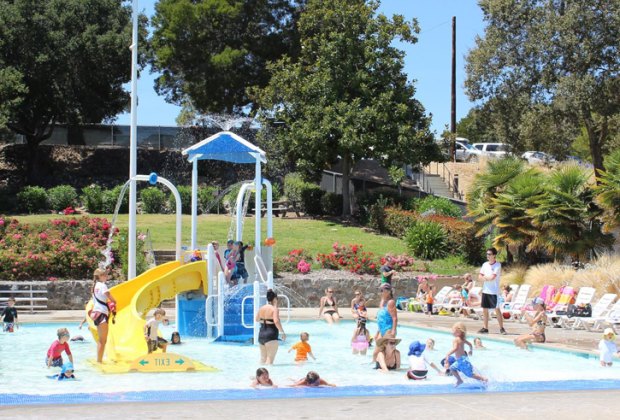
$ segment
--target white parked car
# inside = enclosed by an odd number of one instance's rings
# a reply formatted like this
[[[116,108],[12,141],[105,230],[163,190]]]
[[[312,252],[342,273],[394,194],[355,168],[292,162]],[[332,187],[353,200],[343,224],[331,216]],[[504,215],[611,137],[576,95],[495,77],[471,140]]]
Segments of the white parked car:
[[[471,145],[467,139],[461,138],[457,138],[455,142],[455,160],[462,162],[477,162],[482,153],[481,151],[475,148]]]
[[[508,148],[506,144],[500,143],[474,143],[473,146],[477,149],[482,152],[482,154],[488,157],[495,157],[499,158],[504,157],[508,152]]]
[[[555,163],[555,158],[547,153],[538,151],[528,151],[523,153],[521,157],[526,160],[531,164],[548,164]]]

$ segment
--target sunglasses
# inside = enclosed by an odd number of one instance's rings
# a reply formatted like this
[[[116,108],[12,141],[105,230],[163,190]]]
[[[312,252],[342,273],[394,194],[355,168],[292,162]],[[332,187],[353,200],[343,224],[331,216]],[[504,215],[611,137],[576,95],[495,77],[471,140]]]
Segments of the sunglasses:
[[[390,345],[394,345],[397,343],[394,341],[388,341],[387,345],[388,344]]]

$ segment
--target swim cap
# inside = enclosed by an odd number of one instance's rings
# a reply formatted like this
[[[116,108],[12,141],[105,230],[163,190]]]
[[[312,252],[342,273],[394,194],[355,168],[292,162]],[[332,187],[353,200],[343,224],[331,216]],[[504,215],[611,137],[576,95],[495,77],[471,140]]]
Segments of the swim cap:
[[[69,370],[74,371],[74,367],[72,363],[71,362],[67,362],[62,365],[61,373],[65,373]]]

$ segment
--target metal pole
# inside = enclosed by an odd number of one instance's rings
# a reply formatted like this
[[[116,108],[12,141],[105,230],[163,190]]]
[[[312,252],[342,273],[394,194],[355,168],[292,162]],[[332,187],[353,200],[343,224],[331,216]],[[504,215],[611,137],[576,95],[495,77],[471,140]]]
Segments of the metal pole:
[[[198,187],[198,159],[196,158],[192,163],[192,183],[191,187],[192,191],[191,200],[191,249],[193,250],[197,249],[197,209]]]
[[[452,52],[451,75],[451,133],[453,134],[450,141],[450,146],[451,160],[455,162],[456,143],[455,145],[456,133],[456,18],[457,17],[453,16],[452,21]]]
[[[137,68],[138,46],[138,0],[133,0],[132,9],[132,34],[131,55],[131,116],[130,139],[130,169],[129,174],[130,182],[129,205],[128,247],[128,268],[127,279],[130,280],[136,277],[136,197],[137,193],[136,186],[136,182],[134,178],[137,173]]]

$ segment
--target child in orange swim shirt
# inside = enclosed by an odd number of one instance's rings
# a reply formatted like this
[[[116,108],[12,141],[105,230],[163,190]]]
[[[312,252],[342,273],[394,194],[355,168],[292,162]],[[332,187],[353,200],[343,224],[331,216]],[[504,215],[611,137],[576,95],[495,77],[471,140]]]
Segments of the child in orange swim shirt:
[[[300,335],[300,342],[298,342],[291,347],[288,352],[290,353],[291,351],[296,350],[296,354],[295,359],[296,362],[300,362],[307,361],[309,354],[315,361],[316,359],[312,352],[311,347],[308,343],[309,338],[309,334],[306,332],[302,332]]]

